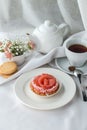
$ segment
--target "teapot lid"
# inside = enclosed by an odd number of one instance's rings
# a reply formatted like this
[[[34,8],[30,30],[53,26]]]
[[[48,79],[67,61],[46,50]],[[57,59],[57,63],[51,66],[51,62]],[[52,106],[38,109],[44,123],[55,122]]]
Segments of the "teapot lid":
[[[40,24],[39,31],[42,33],[51,33],[51,34],[55,32],[57,32],[58,28],[57,25],[56,25],[52,23],[50,22],[52,21],[46,20],[41,26]]]

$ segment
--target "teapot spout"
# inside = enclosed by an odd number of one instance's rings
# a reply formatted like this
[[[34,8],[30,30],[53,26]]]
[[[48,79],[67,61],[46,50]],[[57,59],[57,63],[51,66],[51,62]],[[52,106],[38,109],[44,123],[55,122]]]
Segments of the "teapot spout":
[[[58,27],[58,31],[63,37],[64,38],[69,35],[71,31],[70,32],[70,28],[68,24],[64,23],[60,24]]]

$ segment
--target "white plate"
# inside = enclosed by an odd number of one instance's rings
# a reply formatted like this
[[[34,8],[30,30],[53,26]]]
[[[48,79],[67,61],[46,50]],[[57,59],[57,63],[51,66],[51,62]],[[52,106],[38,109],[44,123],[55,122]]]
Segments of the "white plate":
[[[68,60],[67,57],[62,57],[64,58],[59,58],[55,59],[55,63],[58,68],[67,73],[73,75],[73,72],[70,72],[68,68],[70,65]],[[85,66],[79,67],[77,68],[80,69],[84,74],[85,76],[87,73],[87,62],[83,65]]]
[[[35,109],[46,110],[55,109],[63,106],[69,102],[71,101],[75,94],[76,90],[76,86],[74,81],[70,76],[59,70],[54,69],[50,68],[39,68],[34,70],[33,70],[24,74],[17,79],[15,85],[15,91],[16,95],[24,105],[28,106]],[[29,80],[33,77],[37,75],[42,74],[42,73],[46,73],[51,74],[57,78],[58,78],[58,80],[62,83],[63,87],[61,87],[61,89],[56,95],[46,98],[44,98],[33,93],[29,88]]]

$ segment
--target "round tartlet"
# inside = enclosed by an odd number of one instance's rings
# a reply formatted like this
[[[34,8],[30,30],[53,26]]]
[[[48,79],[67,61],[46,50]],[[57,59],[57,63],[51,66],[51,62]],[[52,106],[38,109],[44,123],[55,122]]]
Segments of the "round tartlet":
[[[59,83],[57,79],[56,81],[56,79],[53,75],[44,73],[39,75],[38,75],[31,79],[30,84],[29,85],[32,91],[36,94],[42,96],[50,96],[55,94],[59,89],[60,84]]]

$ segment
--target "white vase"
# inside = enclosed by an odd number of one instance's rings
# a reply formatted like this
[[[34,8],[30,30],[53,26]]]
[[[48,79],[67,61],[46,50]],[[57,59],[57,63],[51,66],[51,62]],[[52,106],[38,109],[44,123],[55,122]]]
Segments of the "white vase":
[[[6,58],[5,53],[2,53],[1,51],[0,56],[0,64],[1,64],[8,61],[13,61],[17,63],[17,65],[22,65],[24,63],[25,59],[25,55],[16,56],[10,59]]]
[[[4,63],[4,62],[8,61],[8,60],[3,52],[0,52],[0,64]]]
[[[17,65],[22,65],[24,63],[25,59],[25,55],[19,55],[21,56],[16,56],[11,59],[11,61],[13,61],[17,63]]]

